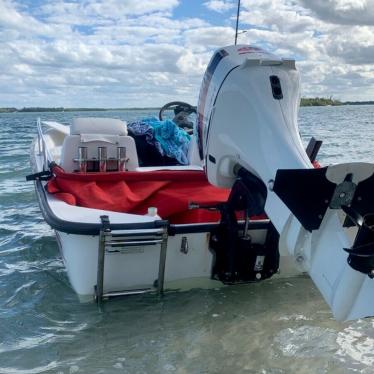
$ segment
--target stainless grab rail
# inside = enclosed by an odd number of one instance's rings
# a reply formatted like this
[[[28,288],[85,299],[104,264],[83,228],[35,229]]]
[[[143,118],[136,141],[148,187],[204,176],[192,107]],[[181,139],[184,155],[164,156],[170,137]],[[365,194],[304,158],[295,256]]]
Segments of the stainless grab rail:
[[[162,242],[162,239],[155,239],[153,240],[149,240],[129,241],[108,241],[107,240],[106,245],[111,246],[123,246],[127,245],[129,246],[148,245],[153,245],[158,244]]]

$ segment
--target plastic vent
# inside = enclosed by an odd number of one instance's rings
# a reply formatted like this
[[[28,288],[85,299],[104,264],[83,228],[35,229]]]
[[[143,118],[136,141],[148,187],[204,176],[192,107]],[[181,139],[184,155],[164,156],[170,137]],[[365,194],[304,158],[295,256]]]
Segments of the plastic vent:
[[[283,98],[283,95],[280,81],[278,76],[273,75],[271,76],[270,77],[270,81],[272,90],[273,98],[279,100]]]

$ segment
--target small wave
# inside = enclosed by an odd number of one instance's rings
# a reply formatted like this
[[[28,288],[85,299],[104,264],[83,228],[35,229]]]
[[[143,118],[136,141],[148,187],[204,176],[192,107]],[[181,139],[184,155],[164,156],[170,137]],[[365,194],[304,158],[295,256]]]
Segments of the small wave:
[[[19,369],[8,367],[0,367],[0,374],[36,374],[45,372],[49,371],[58,367],[58,363],[57,361],[53,361],[45,365],[29,369]]]
[[[337,341],[340,347],[337,354],[343,361],[352,361],[352,363],[359,363],[370,367],[374,367],[374,322],[371,320],[358,320],[338,334]]]
[[[5,269],[0,269],[0,274],[7,275],[11,274],[15,272],[22,273],[28,273],[43,272],[47,270],[56,270],[63,267],[62,260],[58,259],[47,259],[39,261],[19,261],[15,263],[9,263],[11,264],[3,263]]]
[[[45,333],[47,334],[42,334],[38,336],[25,337],[11,344],[4,343],[0,343],[0,354],[6,353],[18,350],[30,349],[54,342],[58,336],[52,333]]]
[[[12,308],[16,305],[22,303],[26,300],[28,300],[31,298],[40,291],[38,287],[36,285],[36,281],[31,281],[27,283],[22,285],[15,290],[12,296],[7,299],[4,304],[5,307]],[[0,345],[0,354],[1,352],[1,343]]]
[[[19,178],[20,179],[11,179],[3,180],[0,184],[0,196],[4,197],[8,196],[12,196],[13,199],[17,193],[18,194],[33,193],[34,189],[34,187],[32,183],[26,183],[23,179]]]
[[[84,322],[84,323],[79,324],[76,326],[70,326],[75,322],[71,321],[60,321],[58,322],[54,322],[59,325],[55,326],[51,326],[41,327],[42,330],[51,331],[61,333],[76,333],[85,330],[88,326],[88,324]]]
[[[292,357],[314,357],[329,356],[335,353],[338,349],[338,345],[336,342],[337,331],[329,328],[324,328],[316,326],[302,326],[297,328],[288,328],[279,332],[274,339],[277,346],[285,356]]]

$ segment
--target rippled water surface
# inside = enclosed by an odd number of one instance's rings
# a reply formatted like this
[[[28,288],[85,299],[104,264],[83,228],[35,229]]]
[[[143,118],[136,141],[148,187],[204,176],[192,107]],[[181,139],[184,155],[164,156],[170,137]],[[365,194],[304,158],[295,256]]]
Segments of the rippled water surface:
[[[0,114],[0,373],[252,373],[374,373],[374,318],[345,323],[334,322],[327,306],[309,278],[305,277],[269,281],[250,285],[166,294],[162,301],[151,295],[112,301],[106,304],[103,312],[99,312],[94,304],[80,304],[69,285],[52,231],[43,221],[36,202],[32,184],[26,183],[24,178],[29,172],[29,147],[35,132],[36,113]],[[302,108],[300,115],[300,130],[305,143],[312,136],[325,140],[319,158],[323,164],[347,161],[374,161],[374,106]],[[87,113],[82,114],[134,119],[150,113],[130,111]],[[42,118],[66,123],[81,113],[42,113]]]

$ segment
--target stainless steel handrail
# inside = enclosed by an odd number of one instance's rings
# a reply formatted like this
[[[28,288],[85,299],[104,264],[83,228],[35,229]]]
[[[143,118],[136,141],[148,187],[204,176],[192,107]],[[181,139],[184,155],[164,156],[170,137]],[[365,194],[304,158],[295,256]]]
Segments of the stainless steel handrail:
[[[106,245],[111,246],[129,246],[148,245],[154,245],[162,242],[162,239],[157,239],[159,240],[148,240],[128,241],[108,241],[107,240]]]
[[[132,229],[120,230],[116,230],[112,232],[113,237],[119,237],[122,235],[126,236],[126,237],[139,235],[143,237],[147,235],[163,234],[163,228],[152,228],[150,229]]]

